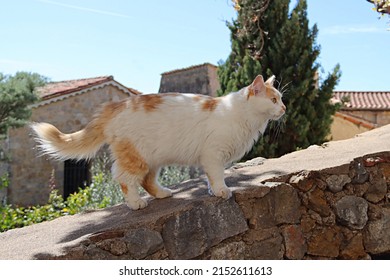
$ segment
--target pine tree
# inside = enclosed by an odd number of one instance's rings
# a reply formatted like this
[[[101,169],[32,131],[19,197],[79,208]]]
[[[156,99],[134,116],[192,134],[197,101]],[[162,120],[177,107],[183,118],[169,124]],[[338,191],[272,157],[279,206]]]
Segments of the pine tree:
[[[289,11],[289,0],[236,0],[238,13],[237,19],[227,26],[231,31],[232,51],[226,61],[220,65],[218,73],[221,85],[220,95],[235,91],[251,83],[258,74],[262,74],[266,78],[274,74],[279,81],[279,91],[284,92],[283,100],[287,108],[287,113],[282,121],[270,123],[266,131],[245,159],[261,156],[266,157],[275,157],[314,144],[320,144],[324,142],[329,134],[332,117],[337,108],[330,103],[333,90],[340,77],[339,65],[322,81],[317,81],[318,73],[321,67],[317,61],[321,48],[315,43],[318,31],[316,24],[310,29],[307,17],[307,7],[306,0],[300,0],[290,14]]]
[[[35,73],[22,72],[18,72],[13,76],[0,74],[0,138],[7,133],[8,128],[12,128],[19,127],[25,124],[31,115],[31,109],[29,106],[38,100],[38,97],[34,91],[36,87],[44,85],[47,81],[47,78]]]

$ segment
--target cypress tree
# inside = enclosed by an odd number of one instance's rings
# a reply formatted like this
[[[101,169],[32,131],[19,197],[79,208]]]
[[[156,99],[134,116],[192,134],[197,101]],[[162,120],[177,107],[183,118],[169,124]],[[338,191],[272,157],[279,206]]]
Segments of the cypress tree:
[[[275,157],[314,144],[320,144],[327,140],[333,115],[337,108],[330,103],[333,90],[340,77],[340,73],[338,64],[328,76],[322,81],[318,81],[318,73],[321,67],[317,60],[320,53],[320,47],[316,42],[318,30],[316,24],[310,29],[307,17],[307,7],[306,0],[300,0],[293,10],[289,13],[289,0],[237,0],[236,5],[238,12],[237,19],[228,24],[231,34],[231,53],[225,62],[220,64],[218,72],[221,86],[220,95],[229,93],[250,84],[257,75],[261,74],[267,78],[274,74],[279,81],[279,89],[283,94],[283,100],[287,108],[286,116],[280,121],[270,123],[266,131],[245,159],[261,156],[266,157]]]

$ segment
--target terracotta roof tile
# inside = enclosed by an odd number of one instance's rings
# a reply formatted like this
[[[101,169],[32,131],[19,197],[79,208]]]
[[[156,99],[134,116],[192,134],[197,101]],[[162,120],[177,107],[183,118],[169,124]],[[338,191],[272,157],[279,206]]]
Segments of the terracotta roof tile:
[[[81,79],[62,81],[49,83],[42,87],[37,89],[38,94],[42,99],[46,99],[51,98],[57,96],[63,95],[84,89],[93,86],[113,80],[113,76],[104,76],[100,77],[90,78],[85,79]]]
[[[343,109],[358,110],[390,110],[390,91],[334,91],[334,99],[340,102],[340,101],[344,103]]]

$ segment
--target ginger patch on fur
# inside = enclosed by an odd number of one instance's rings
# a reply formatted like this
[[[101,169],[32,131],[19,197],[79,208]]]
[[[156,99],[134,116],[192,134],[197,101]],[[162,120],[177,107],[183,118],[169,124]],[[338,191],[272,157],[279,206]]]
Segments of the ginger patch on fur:
[[[120,185],[122,191],[126,196],[128,193],[128,189],[127,185],[126,185],[122,183]]]
[[[248,88],[247,101],[250,97],[255,96],[255,93],[251,86]]]
[[[267,86],[266,89],[266,96],[271,99],[271,98],[275,98],[279,99],[279,96],[273,92],[275,91],[270,87]]]
[[[135,147],[130,141],[126,140],[122,140],[118,142],[113,144],[112,145],[112,150],[114,154],[117,161],[118,166],[122,172],[127,172],[131,174],[146,174],[149,168],[143,157],[139,153]]]
[[[205,111],[214,111],[216,108],[219,102],[219,99],[215,98],[206,98],[202,103],[202,110]]]
[[[133,111],[137,111],[138,110],[142,107],[147,112],[151,112],[156,110],[163,102],[163,96],[158,94],[149,94],[147,95],[142,95],[136,96],[131,99],[132,107]]]

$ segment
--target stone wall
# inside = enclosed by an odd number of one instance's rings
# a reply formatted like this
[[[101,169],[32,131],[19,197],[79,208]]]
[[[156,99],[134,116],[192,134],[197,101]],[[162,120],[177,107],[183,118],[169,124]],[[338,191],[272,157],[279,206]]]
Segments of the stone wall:
[[[160,200],[149,199],[150,206],[140,211],[131,211],[124,205],[62,218],[20,229],[16,229],[0,234],[0,259],[373,259],[390,258],[390,125],[360,135],[349,140],[331,142],[289,154],[277,159],[257,159],[236,165],[226,171],[226,181],[235,195],[228,201],[208,195],[206,183],[203,178],[186,182],[173,188],[173,197]]]
[[[9,170],[11,183],[8,189],[8,199],[10,203],[23,206],[30,205],[43,204],[47,202],[50,190],[49,183],[53,171],[56,186],[60,188],[63,186],[64,174],[64,162],[53,160],[45,156],[39,158],[39,152],[35,149],[36,144],[28,126],[16,129],[9,130],[9,148],[8,153],[10,157]],[[36,122],[48,122],[58,127],[62,132],[67,133],[73,132],[82,129],[92,118],[99,106],[104,103],[113,100],[118,100],[129,96],[116,87],[108,84],[107,86],[90,91],[55,102],[41,106],[33,108],[31,121]]]
[[[161,79],[160,84],[159,93],[175,92],[188,93],[196,93],[213,96],[216,96],[217,90],[220,88],[217,73],[217,67],[208,63],[203,64],[190,67],[167,72],[163,73]]]
[[[0,139],[0,177],[5,176],[8,172],[9,167],[8,160],[8,152],[7,154],[8,148],[8,139],[6,138],[2,139]],[[1,189],[1,184],[0,186],[0,203],[5,200],[7,195],[7,191],[5,188]]]
[[[366,120],[379,126],[390,124],[390,111],[388,110],[353,110],[350,109],[346,110],[341,110],[341,112],[353,116]]]
[[[331,131],[329,139],[335,140],[339,140],[348,139],[354,137],[355,135],[371,130],[365,126],[358,124],[355,123],[350,120],[346,119],[342,116],[338,115],[334,115],[336,116],[333,116],[333,121],[331,127]]]

